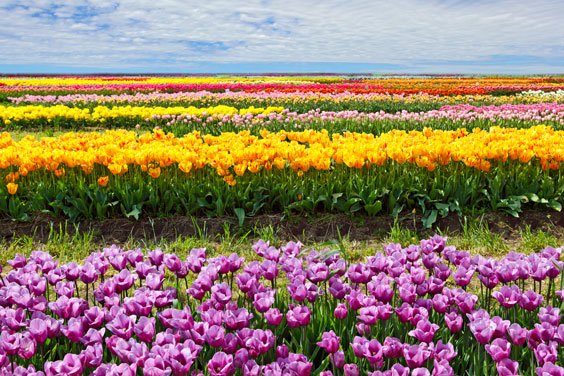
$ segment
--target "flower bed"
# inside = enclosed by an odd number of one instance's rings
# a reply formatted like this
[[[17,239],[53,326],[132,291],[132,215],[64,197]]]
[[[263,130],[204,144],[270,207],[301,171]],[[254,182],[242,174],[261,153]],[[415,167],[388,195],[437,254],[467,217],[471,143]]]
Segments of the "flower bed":
[[[35,251],[28,257],[17,255],[2,276],[0,291],[0,368],[6,373],[13,369],[16,375],[124,375],[234,375],[343,375],[474,375],[491,374],[494,366],[501,375],[563,375],[564,326],[560,312],[564,291],[562,287],[562,250],[549,247],[531,255],[512,253],[499,260],[472,255],[445,244],[445,238],[437,236],[405,248],[393,243],[359,263],[348,260],[346,250],[309,251],[293,241],[278,249],[261,240],[252,247],[259,260],[247,261],[237,255],[209,257],[204,249],[192,249],[186,258],[156,249],[145,255],[139,249],[126,251],[114,246],[89,255],[83,263],[61,264],[46,252]]]

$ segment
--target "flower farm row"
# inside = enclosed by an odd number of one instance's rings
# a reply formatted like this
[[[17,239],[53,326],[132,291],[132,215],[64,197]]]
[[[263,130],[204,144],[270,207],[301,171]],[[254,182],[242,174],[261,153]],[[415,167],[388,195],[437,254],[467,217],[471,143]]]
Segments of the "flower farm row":
[[[377,134],[393,130],[414,130],[429,127],[446,130],[456,130],[463,127],[489,129],[492,125],[506,127],[528,128],[534,124],[546,124],[558,129],[564,129],[564,104],[550,103],[509,105],[483,106],[478,107],[469,105],[443,106],[438,109],[425,112],[407,112],[387,113],[383,111],[372,113],[367,113],[356,111],[329,111],[311,110],[305,113],[292,112],[282,107],[257,108],[253,107],[239,109],[223,105],[203,108],[174,106],[175,107],[116,106],[110,107],[98,105],[92,108],[69,107],[64,105],[45,106],[41,105],[11,106],[0,106],[0,119],[7,129],[70,129],[77,130],[88,127],[123,128],[163,128],[176,135],[182,135],[195,130],[211,134],[220,134],[227,131],[235,132],[243,130],[250,130],[256,134],[263,128],[272,131],[305,129],[326,130],[337,133],[352,131]]]
[[[259,137],[244,131],[237,133],[224,132],[217,136],[193,132],[179,138],[159,130],[139,136],[133,131],[117,130],[100,133],[70,133],[38,140],[31,136],[15,142],[7,132],[0,135],[0,169],[7,184],[0,192],[0,212],[19,220],[44,211],[76,219],[122,215],[138,217],[142,213],[153,215],[194,214],[251,216],[261,212],[282,212],[290,210],[310,212],[320,209],[350,213],[360,211],[370,215],[380,212],[397,213],[403,209],[416,209],[423,213],[426,226],[432,224],[438,215],[483,209],[504,210],[516,216],[524,203],[561,210],[564,187],[561,168],[564,151],[564,131],[556,131],[545,125],[522,129],[492,127],[490,131],[445,131],[426,128],[422,131],[391,131],[377,136],[365,133],[330,134],[326,131],[276,132],[261,130]]]
[[[343,250],[309,251],[293,241],[278,249],[261,240],[252,247],[257,259],[247,262],[237,254],[210,257],[203,248],[192,249],[185,259],[156,249],[145,255],[140,249],[126,251],[114,245],[89,255],[82,263],[61,264],[47,252],[35,251],[28,257],[19,254],[10,261],[0,288],[0,364],[3,374],[47,376],[68,375],[160,376],[165,375],[256,376],[263,375],[382,376],[522,375],[563,376],[564,332],[561,311],[563,298],[561,250],[549,247],[533,254],[512,253],[499,260],[472,255],[445,245],[445,239],[437,236],[405,248],[393,243],[357,264],[348,260]]]

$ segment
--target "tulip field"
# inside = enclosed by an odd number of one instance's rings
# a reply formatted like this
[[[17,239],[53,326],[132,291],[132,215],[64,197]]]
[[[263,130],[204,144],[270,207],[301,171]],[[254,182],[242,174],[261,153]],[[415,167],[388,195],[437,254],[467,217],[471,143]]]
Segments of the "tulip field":
[[[236,217],[241,225],[248,218],[262,214],[309,215],[320,212],[370,216],[416,212],[425,228],[430,228],[441,217],[488,211],[503,212],[517,217],[525,208],[560,211],[564,200],[561,164],[564,153],[564,77],[441,77],[325,76],[200,77],[186,76],[115,76],[3,77],[0,82],[0,174],[5,183],[0,190],[0,216],[26,221],[41,213],[66,218],[73,222],[96,219],[185,216]]]
[[[0,75],[0,227],[32,229],[30,237],[0,244],[0,375],[289,376],[454,376],[513,375],[564,376],[564,311],[563,241],[542,230],[534,242],[527,229],[520,248],[508,247],[486,227],[480,227],[491,252],[466,249],[467,242],[454,243],[438,224],[453,217],[465,234],[475,234],[466,223],[482,214],[511,219],[537,215],[558,222],[564,199],[564,76],[274,74],[266,75]],[[390,241],[362,246],[341,238],[309,245],[283,234],[275,242],[264,230],[248,227],[250,221],[273,217],[285,221],[315,221],[319,218],[347,218],[363,227],[366,221],[389,223],[407,222],[425,236],[409,232],[405,242]],[[125,223],[151,223],[150,241],[121,244],[112,237],[112,225],[99,236],[104,240],[87,249],[62,235],[48,246],[33,239],[43,224],[66,223],[78,231],[81,225]],[[224,234],[218,243],[159,243],[159,224],[190,217],[195,226],[210,219],[223,224]],[[230,225],[238,229],[239,241],[231,239]]]

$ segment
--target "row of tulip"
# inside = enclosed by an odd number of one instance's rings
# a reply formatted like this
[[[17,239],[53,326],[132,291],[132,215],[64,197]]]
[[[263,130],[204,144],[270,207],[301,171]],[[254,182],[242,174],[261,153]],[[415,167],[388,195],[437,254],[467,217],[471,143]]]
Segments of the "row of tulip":
[[[464,105],[444,106],[437,109],[424,112],[410,112],[405,110],[392,113],[381,111],[368,113],[355,111],[322,111],[318,109],[302,113],[292,112],[281,107],[254,107],[240,108],[222,105],[211,107],[202,107],[120,106],[109,107],[100,105],[84,108],[61,105],[48,105],[0,106],[0,124],[10,128],[31,128],[35,127],[80,128],[90,125],[98,126],[102,124],[109,128],[157,127],[167,127],[177,135],[181,135],[198,130],[213,134],[229,131],[252,130],[256,133],[263,128],[273,131],[302,129],[327,130],[331,132],[356,131],[378,134],[396,129],[411,130],[431,127],[435,129],[454,130],[463,127],[488,129],[493,125],[508,127],[527,128],[534,124],[545,123],[557,129],[564,129],[564,105],[555,103],[542,103],[538,104],[508,104],[496,106],[480,106]]]
[[[0,106],[0,120],[7,126],[12,125],[24,127],[52,124],[58,126],[65,126],[64,122],[69,122],[71,126],[76,124],[99,123],[111,122],[113,127],[126,126],[129,120],[135,123],[152,116],[166,116],[177,115],[192,116],[199,118],[239,115],[243,116],[249,114],[253,116],[257,115],[274,114],[284,109],[280,107],[258,108],[251,107],[239,109],[223,105],[203,108],[189,107],[169,107],[119,106],[110,107],[102,106],[97,106],[93,108],[80,108],[61,105],[50,106],[36,105],[29,105],[25,106]]]
[[[100,133],[72,133],[37,140],[30,136],[15,142],[7,132],[0,135],[0,176],[8,184],[0,190],[0,213],[16,218],[44,211],[73,218],[121,215],[131,216],[205,213],[218,216],[233,212],[244,217],[260,212],[305,211],[309,212],[317,210],[352,212],[363,210],[372,216],[383,210],[390,213],[416,208],[422,212],[427,225],[450,212],[486,208],[506,211],[517,216],[522,203],[531,202],[559,210],[564,200],[561,164],[564,157],[564,131],[556,131],[543,125],[525,129],[493,128],[488,132],[477,129],[470,133],[463,129],[455,131],[426,130],[408,132],[395,130],[378,136],[365,133],[330,134],[326,131],[280,132],[272,133],[262,129],[256,136],[246,131],[238,133],[225,132],[217,136],[193,132],[179,138],[159,130],[139,136],[136,132],[122,130]]]
[[[476,106],[489,105],[516,104],[528,104],[552,102],[562,102],[564,97],[555,92],[553,96],[548,94],[544,95],[538,92],[527,92],[511,96],[473,95],[446,96],[430,95],[424,93],[407,95],[399,94],[386,94],[376,93],[358,94],[347,92],[334,94],[310,92],[297,92],[293,93],[279,92],[234,92],[230,91],[222,92],[196,91],[198,92],[186,92],[164,93],[159,92],[145,93],[139,92],[132,94],[127,93],[108,95],[74,93],[65,95],[37,95],[27,94],[17,97],[7,97],[8,101],[16,105],[25,104],[62,104],[80,107],[111,104],[126,105],[143,105],[172,106],[181,104],[185,106],[206,107],[225,105],[240,108],[251,107],[267,107],[274,106],[287,108],[291,111],[304,112],[317,108],[327,111],[354,110],[365,112],[396,112],[404,110],[412,112],[430,111],[446,105],[469,104]]]
[[[515,105],[485,106],[477,107],[469,105],[444,106],[438,109],[425,112],[412,112],[404,111],[393,113],[384,112],[368,113],[356,111],[329,111],[311,110],[305,113],[291,112],[287,109],[276,113],[253,115],[249,113],[242,115],[227,115],[209,116],[204,119],[191,115],[154,115],[144,120],[145,124],[150,127],[158,126],[168,129],[179,135],[198,130],[213,134],[219,134],[223,132],[236,132],[246,128],[255,134],[261,129],[267,129],[271,131],[308,129],[321,131],[340,132],[346,131],[379,134],[396,130],[419,130],[425,127],[444,130],[456,130],[460,128],[478,128],[488,130],[491,126],[522,128],[528,128],[535,124],[547,124],[559,130],[564,128],[564,105],[553,103],[545,103],[533,105]]]
[[[92,92],[134,92],[163,91],[171,92],[184,91],[197,91],[201,90],[216,91],[275,92],[302,92],[337,93],[341,92],[366,93],[414,94],[422,92],[433,95],[476,95],[493,93],[497,95],[505,93],[513,94],[528,90],[553,91],[564,89],[563,79],[534,77],[528,78],[496,78],[486,77],[464,78],[428,78],[424,79],[404,78],[397,79],[393,78],[365,79],[350,80],[345,78],[333,77],[255,77],[251,78],[235,77],[144,77],[133,79],[128,77],[104,78],[47,78],[33,79],[22,77],[0,80],[3,93],[23,95],[27,93],[44,93],[55,92],[59,93]]]
[[[126,251],[114,245],[91,254],[81,263],[63,264],[47,252],[37,251],[8,260],[9,270],[0,277],[0,369],[5,375],[60,376],[98,375],[195,376],[323,375],[416,376],[490,375],[513,376],[520,375],[563,376],[564,327],[559,307],[563,307],[562,248],[547,248],[532,254],[512,253],[499,260],[471,255],[445,243],[447,239],[437,236],[405,248],[393,243],[363,260],[348,260],[345,248],[318,252],[305,249],[302,244],[291,242],[279,249],[261,240],[254,244],[250,262],[237,254],[210,256],[204,248],[192,249],[187,256],[154,250],[145,255],[140,249]]]
[[[288,82],[297,83],[306,82],[335,83],[350,82],[361,85],[365,84],[382,85],[392,88],[410,88],[423,89],[450,88],[474,86],[482,87],[501,86],[534,86],[538,85],[555,86],[562,85],[564,81],[561,77],[548,78],[544,77],[452,77],[448,78],[440,77],[425,77],[421,78],[413,77],[402,78],[386,77],[368,77],[357,79],[350,79],[346,77],[292,76],[249,77],[233,76],[168,76],[158,77],[152,76],[130,77],[121,76],[109,77],[85,77],[69,76],[67,77],[44,77],[40,78],[14,77],[0,80],[0,84],[24,86],[73,85],[84,83],[96,84],[101,85],[111,83],[125,84],[142,82],[152,84],[202,84],[225,83],[284,83]]]
[[[298,85],[305,85],[317,82],[333,82],[337,83],[347,81],[339,77],[264,77],[204,77],[200,76],[194,77],[176,77],[172,76],[166,77],[107,77],[103,78],[99,77],[71,77],[54,77],[36,78],[18,77],[6,79],[0,79],[0,82],[6,86],[72,86],[85,84],[90,85],[136,84],[138,83],[158,85],[165,84],[192,84],[196,85],[209,84],[255,84],[259,85],[263,84]]]

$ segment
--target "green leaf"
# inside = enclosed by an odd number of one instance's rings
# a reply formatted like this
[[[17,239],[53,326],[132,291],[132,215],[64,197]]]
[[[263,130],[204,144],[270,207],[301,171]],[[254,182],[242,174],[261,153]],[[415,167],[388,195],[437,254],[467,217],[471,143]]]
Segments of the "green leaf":
[[[128,213],[126,213],[126,217],[129,218],[133,216],[137,221],[141,212],[137,205],[135,205],[133,210]]]
[[[234,211],[238,219],[239,225],[240,226],[242,226],[244,222],[245,216],[245,210],[242,208],[234,208]]]
[[[448,214],[450,209],[450,205],[449,204],[441,203],[435,203],[435,207],[439,210],[441,217],[446,217]]]
[[[369,205],[365,205],[364,208],[369,215],[372,216],[376,215],[378,213],[382,210],[382,206],[383,206],[381,201],[377,201],[373,204]]]
[[[427,216],[426,214],[422,220],[422,224],[423,223],[425,229],[429,229],[436,221],[438,213],[438,210],[431,210]]]
[[[547,207],[548,207],[555,210],[559,212],[562,210],[562,204],[557,201],[553,199],[552,199],[548,202]]]

